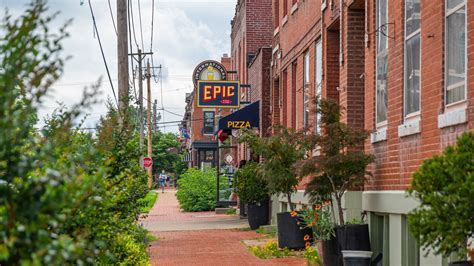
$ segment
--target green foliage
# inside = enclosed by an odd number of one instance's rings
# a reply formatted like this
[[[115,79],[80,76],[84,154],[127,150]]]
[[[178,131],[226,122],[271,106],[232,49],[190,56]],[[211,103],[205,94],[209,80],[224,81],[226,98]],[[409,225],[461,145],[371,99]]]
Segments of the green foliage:
[[[215,209],[216,205],[216,169],[206,168],[202,170],[191,168],[182,175],[181,180],[178,180],[178,185],[179,189],[176,194],[178,200],[181,208],[185,211],[189,212],[206,211]]]
[[[86,90],[83,101],[69,110],[59,108],[47,119],[45,128],[39,132],[35,128],[37,107],[50,88],[61,75],[64,62],[60,56],[61,42],[67,35],[62,27],[57,34],[48,30],[48,23],[54,18],[50,17],[42,18],[46,10],[45,3],[39,0],[33,2],[22,17],[13,21],[8,15],[0,26],[5,33],[0,40],[0,67],[0,164],[0,265],[53,265],[114,264],[143,265],[149,264],[144,241],[147,232],[136,225],[135,217],[141,209],[137,201],[147,193],[145,172],[138,165],[138,155],[134,144],[136,137],[127,131],[111,131],[110,142],[104,146],[93,136],[74,128],[73,124],[81,114],[81,108],[89,108],[98,85],[93,86],[93,90]],[[110,114],[103,121],[110,121],[114,117]]]
[[[335,236],[335,229],[334,222],[332,218],[332,212],[330,203],[324,204],[317,204],[310,208],[303,210],[299,215],[303,220],[304,226],[312,228],[314,240],[323,241],[329,240]]]
[[[275,241],[270,240],[263,246],[250,246],[249,249],[256,257],[263,259],[279,258],[288,257],[293,255],[291,251],[286,247],[282,249],[280,249]]]
[[[309,143],[307,141],[303,132],[296,132],[295,130],[283,127],[277,127],[276,132],[273,136],[265,138],[261,138],[252,131],[247,131],[240,137],[239,142],[244,142],[248,143],[251,149],[257,154],[263,156],[264,160],[258,167],[263,178],[267,183],[267,188],[271,194],[284,194],[288,199],[290,207],[293,208],[293,204],[291,204],[291,194],[295,192],[300,179],[297,174],[296,163],[304,158]]]
[[[236,209],[235,208],[231,208],[226,211],[226,215],[235,215],[236,213]]]
[[[267,236],[265,237],[271,238],[275,238],[277,234],[276,226],[272,227],[260,227],[254,231],[259,234],[263,234]]]
[[[316,248],[310,246],[306,248],[304,253],[304,257],[309,265],[321,265],[321,260],[318,252]]]
[[[429,251],[433,249],[435,254],[442,254],[446,256],[458,252],[466,254],[466,244],[469,238],[474,236],[474,132],[466,132],[459,137],[456,145],[446,148],[442,154],[425,160],[417,171],[413,175],[411,186],[408,191],[414,197],[422,204],[408,215],[408,220],[411,230],[422,246]]]
[[[321,122],[323,134],[312,136],[313,149],[319,148],[321,154],[300,162],[299,173],[303,176],[311,176],[312,180],[308,184],[305,193],[310,196],[311,201],[314,203],[326,201],[334,197],[336,200],[340,224],[344,225],[344,218],[341,203],[342,197],[347,190],[358,186],[362,186],[366,175],[371,175],[366,170],[367,165],[373,161],[373,156],[364,154],[363,149],[363,144],[369,133],[359,129],[349,127],[344,123],[340,122],[341,116],[341,108],[337,102],[323,99],[318,101],[317,112],[321,114]]]
[[[234,177],[237,181],[236,186],[237,189],[236,192],[240,199],[242,201],[246,203],[254,203],[259,202],[265,200],[269,198],[269,193],[267,187],[267,183],[262,177],[258,170],[258,163],[251,161],[241,168],[235,173]]]
[[[153,191],[149,191],[144,198],[138,200],[138,204],[140,204],[141,208],[141,213],[147,213],[151,210],[155,203],[158,197],[158,195],[157,193]]]
[[[172,133],[154,132],[152,136],[153,160],[153,173],[159,173],[163,170],[174,175],[178,178],[186,169],[185,165],[182,159],[181,155],[176,152],[170,152],[171,148],[176,151],[180,148],[181,144],[177,139],[176,135]]]

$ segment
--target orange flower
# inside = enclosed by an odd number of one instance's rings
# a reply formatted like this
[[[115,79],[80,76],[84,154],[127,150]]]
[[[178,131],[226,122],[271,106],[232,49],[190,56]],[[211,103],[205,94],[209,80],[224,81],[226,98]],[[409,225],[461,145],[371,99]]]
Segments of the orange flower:
[[[310,227],[312,227],[316,224],[315,223],[314,221],[310,223]]]
[[[328,200],[324,202],[324,205],[329,206],[327,205],[331,205],[331,201],[329,200]]]
[[[308,248],[312,245],[311,244],[310,242],[306,242],[305,245],[306,248]]]
[[[304,241],[308,241],[310,238],[310,236],[309,235],[305,235],[304,237]]]
[[[320,204],[316,204],[315,208],[316,210],[320,210],[321,209],[321,205]]]
[[[297,212],[296,211],[292,211],[290,214],[292,218],[293,217],[297,216]]]

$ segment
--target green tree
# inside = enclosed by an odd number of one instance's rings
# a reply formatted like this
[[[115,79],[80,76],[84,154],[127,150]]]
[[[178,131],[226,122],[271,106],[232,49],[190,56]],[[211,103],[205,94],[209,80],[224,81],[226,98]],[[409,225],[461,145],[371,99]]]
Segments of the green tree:
[[[453,253],[466,254],[467,241],[470,237],[474,237],[474,132],[466,132],[459,137],[455,146],[449,146],[441,154],[425,160],[420,167],[413,175],[411,186],[408,192],[420,202],[420,206],[410,213],[408,217],[410,228],[414,235],[420,242],[423,247],[428,250],[433,249],[435,254],[441,254],[447,256]]]
[[[0,25],[5,34],[0,39],[0,127],[0,207],[0,264],[11,265],[39,265],[124,264],[141,265],[150,263],[143,240],[146,232],[136,224],[135,218],[139,211],[138,200],[146,194],[146,175],[139,166],[134,142],[136,138],[128,131],[112,131],[110,144],[102,147],[95,137],[73,126],[80,116],[82,108],[86,108],[94,102],[93,97],[99,84],[86,91],[83,100],[69,110],[61,107],[48,118],[45,127],[39,131],[35,130],[37,107],[50,88],[62,74],[64,61],[60,55],[62,41],[67,35],[64,27],[55,32],[48,30],[48,24],[55,17],[43,17],[47,9],[44,1],[38,0],[31,3],[24,15],[14,21],[9,15]],[[112,120],[112,116],[104,120]]]
[[[373,156],[364,154],[363,149],[364,142],[368,135],[365,131],[350,127],[341,121],[341,116],[342,112],[339,104],[331,100],[322,99],[318,101],[317,110],[321,115],[322,134],[317,134],[312,136],[313,149],[319,149],[320,155],[301,161],[298,168],[300,175],[313,177],[306,187],[306,192],[313,203],[320,203],[335,197],[336,201],[339,221],[340,225],[344,225],[344,219],[342,207],[342,198],[345,192],[358,186],[363,186],[366,175],[371,175],[366,170],[367,165],[373,161]]]
[[[255,133],[251,131],[247,131],[239,138],[239,142],[244,142],[248,144],[254,153],[263,157],[263,159],[259,166],[259,170],[263,178],[267,183],[267,188],[271,194],[282,194],[286,196],[291,210],[293,210],[292,198],[291,195],[296,191],[296,187],[300,180],[297,169],[296,163],[305,158],[306,151],[309,143],[306,138],[304,133],[300,132],[284,127],[275,127],[276,133],[270,137],[261,138]]]
[[[182,160],[182,156],[178,152],[180,148],[181,144],[177,139],[176,135],[172,133],[164,133],[159,131],[157,132],[153,132],[152,138],[153,162],[153,172],[158,173],[164,170],[169,173],[179,176],[183,173],[185,168]]]

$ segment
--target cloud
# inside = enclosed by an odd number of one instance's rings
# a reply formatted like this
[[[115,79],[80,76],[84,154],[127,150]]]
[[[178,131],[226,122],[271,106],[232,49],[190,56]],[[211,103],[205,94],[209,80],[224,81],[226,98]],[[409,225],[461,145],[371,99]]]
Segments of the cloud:
[[[155,1],[155,14],[153,43],[154,61],[154,66],[163,65],[164,82],[152,83],[153,98],[158,100],[160,106],[162,101],[165,108],[174,113],[183,114],[185,105],[185,92],[192,92],[192,82],[191,77],[194,67],[201,61],[209,59],[219,60],[223,53],[230,53],[230,21],[234,14],[236,0],[228,1],[174,0],[172,1]],[[86,0],[81,7],[80,0],[49,0],[50,12],[58,10],[62,12],[52,25],[52,31],[57,30],[67,19],[72,18],[73,22],[69,29],[70,37],[64,42],[64,55],[73,56],[65,65],[65,73],[49,96],[40,112],[40,116],[44,116],[52,111],[58,101],[70,106],[79,101],[82,95],[84,87],[102,77],[101,95],[97,96],[103,102],[96,105],[89,111],[90,115],[86,120],[85,126],[90,127],[94,126],[100,116],[106,112],[105,102],[107,98],[113,98],[113,95],[93,27],[90,11]],[[117,92],[117,80],[116,37],[107,0],[92,0],[97,24],[114,87]],[[149,51],[151,36],[151,0],[141,0],[143,40],[145,51]],[[0,0],[0,9],[8,8],[11,14],[18,16],[30,1],[12,0]],[[137,41],[141,45],[141,35],[138,16],[138,1],[132,0],[134,14],[135,30]],[[183,118],[172,114],[164,112],[164,121],[177,121]],[[165,131],[177,131],[176,123],[173,127],[167,126]],[[116,10],[115,1],[111,1],[114,17]],[[146,95],[146,83],[144,83],[144,90]],[[160,96],[163,89],[163,100]]]

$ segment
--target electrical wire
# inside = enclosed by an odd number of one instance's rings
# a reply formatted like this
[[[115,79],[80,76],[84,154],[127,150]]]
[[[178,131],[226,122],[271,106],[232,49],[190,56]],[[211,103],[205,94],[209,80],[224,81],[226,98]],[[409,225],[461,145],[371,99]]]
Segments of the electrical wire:
[[[161,106],[163,110],[162,117],[163,121],[165,120],[164,111],[163,93],[163,83],[162,72],[162,68],[160,66],[160,83],[161,99]]]
[[[118,34],[114,18],[111,5],[110,0],[108,0],[109,11],[111,16],[111,18],[113,25],[116,35],[118,35]]]
[[[135,43],[137,48],[139,47],[136,37],[135,27],[134,23],[133,14],[133,8],[132,1],[130,0],[128,0],[129,6],[130,7],[129,10],[130,11],[128,15],[129,15],[129,20],[131,20],[132,24],[132,28],[133,32],[134,40]]]
[[[141,37],[142,49],[144,52],[144,46],[143,33],[142,20],[141,9],[140,0],[138,0],[138,7],[139,17],[140,31]]]
[[[101,41],[94,14],[92,6],[90,0],[88,0],[88,2],[90,9],[91,15],[93,22],[94,28],[97,35],[97,37],[101,52],[104,63],[108,77],[111,87],[117,108],[118,108],[118,102],[117,98],[113,84],[110,73],[107,63],[104,53]]]
[[[127,18],[129,40],[130,58],[131,65],[132,79],[133,80],[132,83],[135,99],[135,100],[139,100],[138,99],[136,88],[135,77],[134,72],[135,68],[134,66],[133,51],[132,40],[131,23],[130,8],[127,8],[127,12],[128,20]],[[127,1],[130,2],[130,1],[131,0]]]

